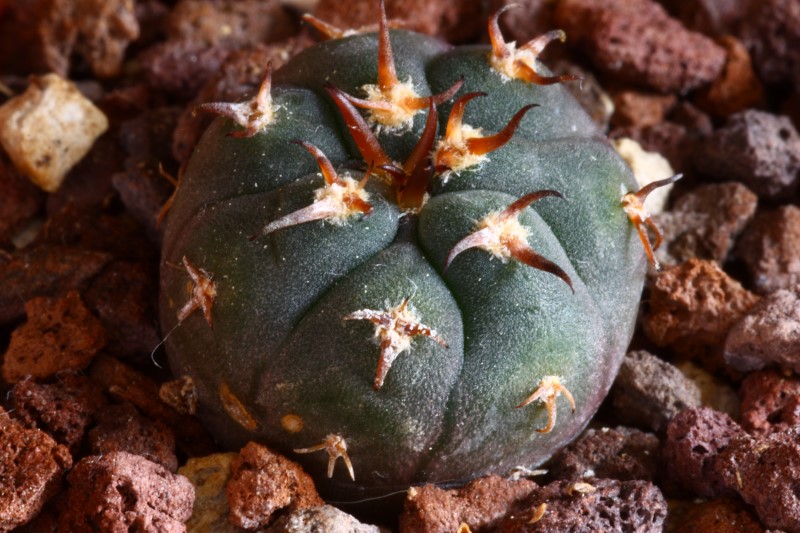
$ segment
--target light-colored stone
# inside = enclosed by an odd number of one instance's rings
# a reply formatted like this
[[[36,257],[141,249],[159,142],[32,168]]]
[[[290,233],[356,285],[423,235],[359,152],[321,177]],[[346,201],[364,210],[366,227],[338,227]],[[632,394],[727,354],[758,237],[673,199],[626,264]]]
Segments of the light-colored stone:
[[[38,186],[49,193],[57,190],[68,172],[88,153],[95,141],[108,127],[108,121],[104,114],[79,92],[75,85],[55,74],[48,74],[34,79],[27,90],[21,95],[11,99],[0,108],[0,142],[16,167]]]
[[[232,525],[228,520],[229,508],[226,493],[226,486],[232,475],[232,463],[237,453],[219,453],[203,457],[189,459],[184,467],[179,468],[178,473],[188,478],[195,488],[195,501],[192,516],[186,523],[187,533],[236,533],[243,530]]]

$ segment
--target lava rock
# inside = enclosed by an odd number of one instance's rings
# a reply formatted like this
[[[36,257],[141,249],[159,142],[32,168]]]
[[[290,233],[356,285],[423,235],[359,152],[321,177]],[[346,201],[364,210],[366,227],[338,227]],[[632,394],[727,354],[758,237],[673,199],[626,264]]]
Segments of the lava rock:
[[[788,531],[800,531],[800,495],[797,489],[797,481],[800,477],[800,430],[796,427],[784,432],[776,432],[761,438],[755,438],[748,435],[742,435],[732,440],[726,450],[720,453],[715,460],[715,467],[727,487],[738,492],[744,501],[754,507],[760,519],[767,527]]]
[[[737,238],[755,214],[758,198],[744,185],[734,182],[702,185],[678,198],[670,211],[658,215],[658,223],[662,228],[665,245],[656,252],[659,259],[663,264],[669,265],[695,258],[711,260],[721,265],[725,262]]]
[[[749,8],[742,20],[742,26],[739,30],[742,40],[751,52],[756,69],[763,80],[768,83],[798,83],[800,76],[800,4],[793,0],[759,0],[744,3]]]
[[[740,387],[741,405],[741,425],[748,433],[758,436],[762,436],[775,431],[784,431],[796,427],[800,427],[800,380],[796,376],[786,377],[774,371],[759,371],[750,373],[742,382]]]
[[[44,193],[14,168],[4,155],[0,155],[0,189],[4,190],[0,198],[0,247],[7,247],[11,245],[16,235],[39,211],[44,204]]]
[[[104,328],[97,318],[93,316],[83,303],[78,291],[71,291],[63,297],[54,299],[45,297],[35,298],[27,302],[25,308],[28,315],[28,321],[13,331],[9,346],[4,358],[2,369],[3,378],[10,383],[15,383],[27,376],[38,378],[45,378],[67,369],[85,369],[93,358],[104,346],[106,336]]]
[[[732,33],[744,15],[746,8],[746,3],[739,0],[662,0],[665,7],[685,24],[687,28],[707,35],[718,36]]]
[[[400,532],[405,533],[423,532],[430,533],[451,533],[458,530],[460,523],[466,523],[472,528],[489,527],[501,518],[513,502],[523,499],[537,487],[537,483],[523,478],[516,481],[507,480],[497,476],[487,476],[473,481],[459,489],[447,490],[431,485],[410,488],[407,494],[403,513],[400,517]]]
[[[754,70],[750,56],[744,44],[733,36],[726,35],[719,38],[717,42],[727,50],[727,61],[723,70],[719,77],[713,81],[711,85],[701,91],[695,100],[699,106],[716,117],[725,117],[745,110],[752,107],[758,107],[762,104],[764,97],[763,88]]]
[[[789,289],[800,282],[800,208],[793,205],[787,205],[774,210],[759,213],[743,233],[734,252],[744,263],[751,276],[756,291],[762,294],[767,294],[780,289]]]
[[[636,91],[626,90],[615,94],[613,98],[614,110],[611,120],[611,127],[641,127],[650,126],[661,123],[677,102],[677,98],[672,94],[667,95],[646,93]]]
[[[89,445],[92,455],[104,455],[115,452],[122,451],[143,457],[164,467],[171,472],[176,472],[178,463],[175,453],[175,438],[171,429],[158,420],[153,421],[140,415],[134,406],[126,403],[109,406],[97,413],[97,424],[88,434]]]
[[[746,371],[760,369],[772,364],[800,373],[800,285],[796,285],[793,290],[779,290],[772,293],[751,308],[747,315],[731,328],[725,343],[725,360],[737,370]]]
[[[661,531],[667,514],[667,504],[658,488],[645,481],[624,481],[601,479],[594,479],[588,482],[558,481],[536,490],[529,496],[515,505],[496,530],[503,533],[565,531],[625,531],[638,532]]]
[[[790,197],[797,188],[800,171],[800,135],[787,117],[772,114],[756,110],[747,110],[730,116],[724,126],[698,144],[694,164],[698,171],[719,180],[733,180],[742,182],[761,198],[775,199]]]
[[[113,452],[102,456],[88,456],[77,463],[68,476],[69,488],[66,493],[63,511],[59,517],[58,532],[90,531],[125,532],[131,531],[175,533],[185,533],[184,522],[190,517],[194,498],[194,487],[185,477],[173,474],[161,466],[142,457],[124,452]]]
[[[664,431],[671,418],[684,409],[701,406],[701,393],[695,384],[673,365],[645,351],[634,351],[626,354],[613,387],[612,400],[617,418],[622,422],[658,432]]]
[[[650,340],[659,346],[669,346],[682,355],[702,358],[706,367],[722,369],[723,365],[720,347],[730,329],[758,300],[757,296],[749,292],[712,262],[693,259],[679,265],[665,270],[656,278],[651,290],[649,307],[644,314],[642,322],[644,332]]]
[[[229,521],[236,526],[251,529],[265,526],[276,520],[276,512],[284,513],[319,506],[324,504],[317,492],[311,477],[303,471],[299,465],[255,442],[250,442],[240,452],[233,462],[231,479],[227,487],[228,502],[230,509]]]
[[[708,408],[687,409],[674,417],[667,428],[667,438],[663,452],[663,456],[667,473],[684,488],[702,497],[713,497],[723,492],[726,486],[715,469],[715,459],[720,452],[726,448],[732,439],[744,433],[741,427],[726,414]]]
[[[57,443],[45,433],[37,429],[27,429],[11,418],[4,409],[0,406],[0,530],[10,530],[31,520],[39,511],[48,499],[60,490],[62,473],[72,465],[72,459],[66,447]]]
[[[707,37],[687,30],[679,21],[673,18],[656,2],[649,0],[617,0],[602,2],[590,0],[561,0],[557,3],[555,15],[556,27],[562,28],[582,52],[587,55],[595,66],[616,80],[646,87],[663,93],[686,92],[713,81],[724,68],[726,51]]]
[[[764,530],[752,513],[741,501],[730,498],[719,498],[693,504],[685,510],[682,516],[674,521],[674,526],[669,530],[675,533],[763,533]]]
[[[587,429],[576,441],[556,453],[546,465],[549,476],[553,479],[577,480],[594,477],[624,481],[637,480],[653,481],[657,473],[660,454],[660,441],[655,435],[624,427],[616,428]]]
[[[46,432],[59,443],[68,447],[74,455],[78,452],[89,425],[93,423],[97,412],[108,402],[100,387],[84,376],[71,372],[65,372],[57,374],[53,383],[39,383],[30,379],[25,379],[15,384],[10,393],[14,417],[30,428],[36,427]]]

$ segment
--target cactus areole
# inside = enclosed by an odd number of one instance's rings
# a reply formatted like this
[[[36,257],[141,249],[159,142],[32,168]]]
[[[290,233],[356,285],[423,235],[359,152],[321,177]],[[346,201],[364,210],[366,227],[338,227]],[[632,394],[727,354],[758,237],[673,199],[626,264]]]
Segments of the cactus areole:
[[[167,219],[162,257],[160,310],[169,362],[176,377],[188,376],[197,391],[198,414],[222,445],[233,449],[255,439],[303,464],[326,498],[341,502],[377,497],[420,483],[450,484],[540,464],[583,429],[609,390],[631,336],[647,263],[643,248],[620,200],[636,187],[631,172],[561,83],[535,57],[546,43],[564,35],[555,31],[520,47],[502,40],[495,16],[490,19],[491,46],[453,47],[423,34],[389,29],[382,15],[378,32],[347,34],[311,20],[333,37],[304,51],[267,77],[258,94],[243,102],[204,105],[221,115],[204,134],[182,176]]]

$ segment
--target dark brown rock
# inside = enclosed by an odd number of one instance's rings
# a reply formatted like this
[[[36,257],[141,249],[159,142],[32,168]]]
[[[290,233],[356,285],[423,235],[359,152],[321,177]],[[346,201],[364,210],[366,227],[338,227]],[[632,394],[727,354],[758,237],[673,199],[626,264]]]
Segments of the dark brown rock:
[[[641,127],[650,126],[661,123],[677,101],[674,95],[653,94],[627,90],[619,92],[613,96],[614,112],[611,118],[611,127]]]
[[[720,498],[692,504],[681,517],[676,520],[671,530],[675,533],[762,533],[764,530],[748,508],[739,500],[728,498]]]
[[[104,455],[114,452],[122,451],[141,456],[148,460],[161,465],[171,472],[176,472],[178,463],[175,453],[175,438],[171,429],[158,420],[151,420],[140,415],[134,406],[127,404],[117,404],[108,406],[96,414],[97,424],[88,434],[89,447],[93,455]]]
[[[133,361],[149,360],[151,352],[158,344],[160,340],[157,323],[157,313],[155,299],[156,292],[154,268],[143,262],[114,261],[94,279],[84,296],[87,304],[97,315],[107,331],[107,349],[112,353]]]
[[[725,360],[734,368],[741,371],[760,369],[772,364],[800,373],[800,285],[796,285],[793,290],[780,290],[773,292],[756,305],[737,323],[731,328],[725,343]]]
[[[788,118],[756,110],[748,110],[730,116],[724,126],[698,144],[694,164],[699,171],[718,180],[732,180],[742,182],[761,198],[780,198],[789,196],[796,190],[800,168],[800,136]]]
[[[41,209],[44,204],[44,193],[28,179],[17,171],[4,155],[0,154],[0,188],[3,192],[0,196],[0,247],[10,247],[13,239],[18,231],[22,229]]]
[[[663,0],[662,2],[672,14],[682,21],[687,28],[707,35],[718,36],[731,33],[737,26],[743,16],[746,9],[746,3],[739,0]]]
[[[511,504],[525,497],[538,486],[532,481],[524,479],[512,481],[495,476],[488,476],[473,481],[459,489],[447,490],[431,485],[410,488],[407,494],[403,513],[400,517],[400,532],[407,533],[424,531],[428,533],[450,533],[456,531],[461,523],[467,523],[472,528],[480,528],[489,527],[501,519]]]
[[[728,415],[708,408],[687,409],[674,417],[667,428],[667,438],[663,452],[663,457],[667,474],[686,490],[703,497],[712,497],[724,493],[725,485],[715,470],[715,459],[720,452],[726,448],[731,440],[745,432]]]
[[[191,516],[195,489],[185,477],[173,474],[161,466],[142,457],[124,452],[113,452],[103,456],[89,456],[78,462],[68,476],[69,487],[62,513],[59,518],[58,532],[99,531],[126,533],[130,531],[153,532],[185,532],[184,522]]]
[[[0,285],[3,289],[0,293],[0,324],[7,324],[25,316],[25,302],[40,296],[48,296],[86,287],[90,279],[104,267],[111,258],[108,254],[70,246],[42,245],[19,250],[7,255],[0,255]]]
[[[660,443],[656,435],[624,427],[616,428],[587,429],[575,442],[557,452],[546,465],[549,476],[553,479],[578,480],[582,478],[596,477],[623,481],[640,479],[652,482],[656,476],[660,451]]]
[[[757,436],[762,436],[774,431],[784,431],[796,427],[800,427],[800,380],[795,376],[785,376],[773,371],[759,371],[750,373],[742,382],[739,393],[741,398],[741,425],[746,431]]]
[[[784,432],[775,432],[760,439],[745,435],[732,439],[727,449],[720,453],[715,460],[715,467],[729,489],[736,490],[743,500],[754,507],[760,519],[767,527],[788,531],[800,531],[800,492],[797,487],[800,476],[800,431],[796,427]]]
[[[664,244],[657,254],[660,261],[667,266],[694,258],[712,260],[721,265],[725,262],[739,235],[755,214],[758,198],[745,185],[734,182],[702,185],[678,198],[671,209],[658,215],[658,223],[663,228]]]
[[[657,487],[645,481],[624,481],[601,479],[592,479],[587,482],[557,481],[532,492],[530,496],[516,504],[498,527],[496,531],[505,533],[566,531],[625,531],[642,533],[662,530],[667,513],[666,501]]]
[[[759,213],[745,230],[735,250],[736,255],[742,260],[750,273],[755,290],[764,295],[780,289],[788,289],[800,282],[800,208],[793,205],[787,205],[774,210]]]
[[[712,262],[692,259],[680,265],[664,270],[656,279],[651,289],[649,306],[644,314],[642,322],[644,331],[648,338],[659,346],[669,346],[681,355],[701,358],[704,364],[712,368],[719,368],[723,366],[721,346],[729,330],[758,300],[757,296],[749,292]]]
[[[673,365],[645,351],[634,351],[626,354],[613,387],[612,398],[615,414],[621,422],[652,430],[658,432],[664,431],[671,418],[684,409],[701,406],[701,393],[698,387]],[[615,477],[604,475],[598,475],[598,477]]]
[[[10,530],[31,520],[38,512],[47,500],[60,489],[62,473],[72,465],[72,459],[66,447],[58,444],[47,434],[37,429],[27,429],[9,417],[8,413],[0,406],[0,530]]]
[[[688,132],[686,127],[670,121],[665,121],[658,124],[640,127],[630,127],[615,128],[608,134],[611,139],[629,138],[638,142],[645,151],[658,153],[666,158],[675,172],[684,172],[690,169],[692,152],[690,148],[693,138]]]
[[[283,513],[323,505],[312,480],[299,465],[257,443],[250,442],[241,450],[238,458],[234,459],[231,479],[228,484],[227,491],[231,523],[239,527],[253,529],[267,525],[275,520],[277,511]]]
[[[18,382],[10,392],[13,415],[27,427],[36,427],[46,432],[59,443],[68,447],[73,454],[77,454],[81,445],[88,426],[93,423],[96,413],[107,401],[101,389],[85,376],[70,372],[57,374],[52,383],[39,383],[28,379]]]
[[[15,383],[27,376],[38,378],[46,378],[60,371],[69,369],[78,370],[86,368],[94,357],[105,344],[105,332],[101,323],[90,313],[81,300],[79,293],[71,291],[63,297],[55,299],[44,297],[32,299],[25,304],[28,321],[14,330],[9,346],[4,358],[2,369],[3,378],[10,383]]]
[[[587,55],[595,66],[616,80],[666,93],[675,92],[686,92],[711,82],[720,74],[725,62],[725,51],[707,37],[687,30],[679,21],[669,16],[659,4],[650,0],[617,0],[602,2],[591,0],[560,0],[557,4],[555,16],[556,26],[562,28],[581,51]]]
[[[743,41],[753,55],[753,61],[760,76],[766,83],[798,83],[800,74],[800,5],[795,0],[753,0],[743,3],[749,8],[742,20],[742,26],[739,32]]]
[[[727,35],[719,38],[717,42],[727,50],[727,61],[721,74],[706,88],[701,92],[695,100],[699,106],[716,117],[725,117],[745,110],[752,107],[759,107],[764,97],[763,88],[754,71],[750,56],[745,46],[737,38]]]
[[[78,56],[91,67],[94,74],[99,77],[112,77],[118,75],[128,44],[139,36],[139,25],[134,13],[134,0],[33,0],[12,3],[6,23],[0,30],[0,60],[4,65],[22,73],[41,73],[53,71],[66,78],[74,56]]]

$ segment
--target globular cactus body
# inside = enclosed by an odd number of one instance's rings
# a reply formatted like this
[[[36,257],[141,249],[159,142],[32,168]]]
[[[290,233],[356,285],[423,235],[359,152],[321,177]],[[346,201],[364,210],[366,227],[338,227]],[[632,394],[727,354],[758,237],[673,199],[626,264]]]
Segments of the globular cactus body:
[[[379,79],[379,33],[360,34],[323,42],[301,53],[272,77],[270,122],[251,137],[230,136],[243,128],[226,118],[217,119],[204,135],[186,169],[168,219],[163,248],[161,316],[172,371],[196,384],[200,415],[223,445],[235,448],[248,440],[262,441],[304,464],[328,495],[339,501],[379,495],[422,482],[454,483],[487,473],[536,466],[579,433],[606,395],[631,336],[646,267],[642,246],[619,201],[635,184],[629,170],[562,85],[538,85],[501,75],[491,65],[492,48],[482,46],[453,48],[431,37],[394,29],[389,32],[397,78],[424,97],[446,92],[463,76],[460,93],[436,106],[427,102],[408,123],[394,128],[373,124],[376,140],[394,166],[402,167],[438,111],[438,139],[446,135],[447,120],[459,96],[476,90],[487,94],[460,104],[464,123],[493,136],[525,105],[539,104],[524,113],[511,139],[476,163],[459,170],[438,167],[424,184],[430,198],[417,194],[411,209],[400,200],[407,175],[424,176],[437,162],[424,161],[393,182],[402,169],[377,168],[382,161],[368,160],[355,128],[331,95],[365,97],[365,86]],[[360,211],[267,230],[267,226],[320,200],[324,185],[312,147],[330,159],[340,183],[347,175],[359,181],[370,164],[373,175],[364,186]],[[457,244],[482,228],[522,226],[522,234],[496,233],[509,254],[465,245],[463,253],[451,254]],[[508,207],[532,191],[547,191],[534,204]],[[352,170],[354,160],[365,161],[361,171]]]

